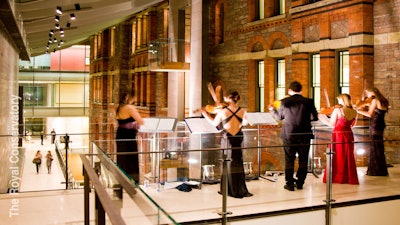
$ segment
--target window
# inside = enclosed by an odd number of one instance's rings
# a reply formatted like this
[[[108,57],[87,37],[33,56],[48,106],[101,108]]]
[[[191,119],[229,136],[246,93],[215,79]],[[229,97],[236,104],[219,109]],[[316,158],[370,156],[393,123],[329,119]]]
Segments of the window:
[[[276,80],[275,89],[276,87],[275,95],[275,99],[278,100],[282,99],[284,98],[286,94],[285,85],[286,78],[285,77],[285,60],[283,59],[278,59],[277,62],[276,76]]]
[[[220,44],[224,42],[224,5],[223,3],[216,5],[215,18],[215,27],[216,25],[215,38],[216,44]]]
[[[258,83],[258,88],[257,92],[258,98],[257,100],[258,104],[258,111],[260,112],[264,112],[264,108],[265,106],[264,102],[265,98],[264,93],[264,61],[258,61],[257,65]]]
[[[279,0],[279,15],[281,15],[285,14],[285,0]]]
[[[260,19],[260,20],[265,18],[264,5],[264,0],[258,0],[258,19]]]
[[[113,27],[114,28],[111,28],[110,46],[111,44],[110,48],[110,56],[114,56],[115,52],[115,27]]]
[[[131,40],[132,40],[131,44],[131,48],[132,52],[130,53],[134,53],[136,49],[136,21],[133,21],[132,25],[132,29]]]
[[[339,92],[342,93],[350,93],[350,84],[349,65],[349,52],[347,51],[340,51],[339,54]]]
[[[312,77],[311,78],[312,82],[311,87],[311,92],[310,90],[311,95],[314,100],[316,108],[319,109],[320,109],[321,90],[320,87],[320,54],[313,54],[311,57],[311,73],[310,73]]]

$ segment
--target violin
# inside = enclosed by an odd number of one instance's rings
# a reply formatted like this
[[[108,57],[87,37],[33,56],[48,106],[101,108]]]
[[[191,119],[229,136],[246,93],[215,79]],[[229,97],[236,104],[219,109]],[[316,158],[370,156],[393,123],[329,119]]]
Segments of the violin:
[[[367,98],[363,100],[360,100],[356,102],[355,107],[357,110],[364,111],[368,111],[369,106],[374,98],[373,96],[368,98]]]
[[[342,106],[338,104],[339,105],[336,105],[332,107],[328,107],[324,108],[325,107],[321,108],[321,109],[319,113],[322,114],[327,115],[327,116],[331,115],[334,109],[337,108],[341,108]]]
[[[196,113],[201,111],[202,109],[211,114],[216,114],[222,109],[223,109],[228,106],[228,104],[224,102],[223,102],[218,105],[207,105],[201,108],[194,110],[193,113]]]

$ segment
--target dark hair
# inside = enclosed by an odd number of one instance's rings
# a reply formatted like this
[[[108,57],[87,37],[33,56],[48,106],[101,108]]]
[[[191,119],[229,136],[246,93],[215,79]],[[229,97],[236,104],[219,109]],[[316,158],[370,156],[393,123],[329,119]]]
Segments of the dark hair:
[[[119,102],[117,103],[122,104],[126,104],[126,97],[128,96],[133,97],[135,95],[135,91],[131,88],[121,88],[119,91]]]
[[[375,98],[380,101],[381,105],[384,107],[388,108],[389,106],[389,102],[383,95],[376,87],[368,87],[366,90],[374,93]]]
[[[118,106],[116,110],[116,113],[118,113],[121,106],[127,104],[127,97],[133,97],[135,95],[135,91],[131,88],[125,87],[126,88],[121,88],[119,91],[119,97]]]
[[[230,99],[234,102],[236,103],[240,100],[240,96],[238,92],[236,91],[229,91],[227,95],[224,97],[226,97]]]
[[[300,92],[302,89],[302,85],[297,81],[292,82],[289,86],[289,90],[290,89],[295,92]]]

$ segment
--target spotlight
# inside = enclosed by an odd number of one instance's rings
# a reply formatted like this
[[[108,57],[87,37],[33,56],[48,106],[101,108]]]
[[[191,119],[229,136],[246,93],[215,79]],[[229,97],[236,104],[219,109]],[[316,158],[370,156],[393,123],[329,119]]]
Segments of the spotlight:
[[[80,10],[81,8],[80,9],[80,4],[75,4],[74,7],[75,5],[75,10]]]
[[[64,34],[64,32],[63,28],[60,28],[60,34]]]
[[[60,40],[60,44],[64,44],[64,41],[62,40]]]
[[[57,39],[55,37],[53,40],[54,43],[57,43]]]
[[[70,15],[70,19],[73,20],[77,19],[76,18],[74,14],[75,13],[71,13]]]
[[[60,42],[58,45],[58,48],[62,47],[61,46]]]
[[[56,13],[60,15],[62,14],[62,8],[59,6],[57,6],[56,9]]]
[[[70,28],[71,24],[70,22],[67,22],[66,27],[69,28]]]
[[[64,37],[64,33],[60,33],[60,37]]]
[[[47,51],[49,49],[49,45],[47,45],[46,47]]]
[[[50,38],[48,41],[49,45],[50,44],[52,43],[52,39]]]
[[[60,18],[57,14],[55,17],[55,22],[59,22],[60,20]]]
[[[56,24],[55,25],[55,29],[60,29],[60,25],[58,23]]]
[[[53,35],[54,34],[54,30],[50,30],[50,35]]]

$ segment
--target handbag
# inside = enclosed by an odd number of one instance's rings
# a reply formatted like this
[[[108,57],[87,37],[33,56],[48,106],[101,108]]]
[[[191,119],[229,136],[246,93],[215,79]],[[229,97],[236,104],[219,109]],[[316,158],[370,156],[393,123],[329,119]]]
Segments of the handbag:
[[[32,162],[36,164],[41,164],[41,159],[39,158],[34,158]]]

